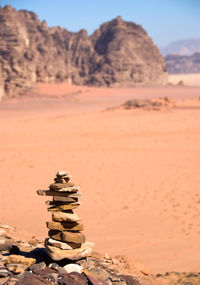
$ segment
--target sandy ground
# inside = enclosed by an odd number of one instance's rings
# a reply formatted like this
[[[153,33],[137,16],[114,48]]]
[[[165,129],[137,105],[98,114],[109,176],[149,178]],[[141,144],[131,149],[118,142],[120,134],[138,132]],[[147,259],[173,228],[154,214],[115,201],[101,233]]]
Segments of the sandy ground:
[[[26,230],[41,238],[47,236],[45,221],[52,219],[46,210],[45,197],[36,196],[36,189],[46,189],[52,181],[57,170],[65,169],[71,173],[76,184],[80,185],[83,195],[81,199],[82,204],[78,211],[84,223],[87,240],[95,242],[97,251],[114,255],[123,254],[146,265],[152,272],[179,271],[199,271],[200,229],[199,215],[200,211],[200,177],[199,173],[200,161],[200,107],[197,99],[200,93],[200,88],[179,87],[142,89],[143,88],[127,89],[96,88],[68,86],[64,84],[48,86],[44,84],[37,91],[38,93],[19,99],[14,99],[0,103],[0,132],[1,136],[0,155],[1,191],[0,223],[13,225]],[[105,111],[108,107],[116,106],[131,98],[156,98],[162,96],[166,96],[188,103],[181,108],[158,111],[111,110]]]
[[[197,74],[170,74],[168,77],[168,82],[172,84],[176,84],[175,85],[179,84],[180,81],[182,81],[184,85],[189,86],[200,86],[200,73],[195,73]]]

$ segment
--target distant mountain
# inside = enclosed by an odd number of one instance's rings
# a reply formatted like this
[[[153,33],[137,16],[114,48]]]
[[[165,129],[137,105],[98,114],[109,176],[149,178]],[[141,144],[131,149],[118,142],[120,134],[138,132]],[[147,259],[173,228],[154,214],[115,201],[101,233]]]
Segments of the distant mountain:
[[[170,54],[165,57],[166,65],[167,65],[168,73],[173,74],[195,73],[200,73],[200,52],[198,52],[188,56],[182,55],[176,55]]]
[[[184,55],[191,55],[195,53],[196,52],[200,52],[200,38],[195,38],[197,39],[190,39],[182,40],[170,43],[169,45],[163,48],[160,48],[161,53],[165,56],[169,54]]]
[[[0,9],[0,74],[1,72],[0,92],[4,88],[6,95],[12,95],[33,87],[39,82],[70,82],[74,84],[81,85],[116,86],[128,86],[165,84],[167,81],[167,73],[164,59],[157,48],[142,27],[132,22],[124,22],[120,16],[102,25],[90,37],[85,30],[75,33],[70,32],[60,27],[56,27],[48,28],[45,21],[40,22],[36,14],[25,10],[18,11],[10,6],[6,6]]]

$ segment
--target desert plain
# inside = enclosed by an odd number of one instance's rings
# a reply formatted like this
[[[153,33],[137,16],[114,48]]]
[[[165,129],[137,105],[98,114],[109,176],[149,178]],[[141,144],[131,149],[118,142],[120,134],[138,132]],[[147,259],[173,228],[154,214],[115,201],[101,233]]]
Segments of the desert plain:
[[[97,88],[74,86],[63,84],[56,85],[40,84],[35,92],[1,102],[0,107],[0,140],[0,171],[1,175],[0,208],[0,222],[22,229],[41,239],[47,237],[46,220],[52,220],[45,204],[46,198],[36,195],[36,189],[47,189],[58,170],[67,170],[73,177],[73,181],[80,186],[82,197],[78,212],[85,226],[85,233],[88,241],[96,242],[95,250],[112,256],[125,255],[132,260],[143,264],[153,273],[172,271],[199,271],[200,229],[200,125],[200,87],[175,86],[155,88]],[[165,96],[175,101],[178,107],[153,110],[113,108],[130,99],[159,98]]]

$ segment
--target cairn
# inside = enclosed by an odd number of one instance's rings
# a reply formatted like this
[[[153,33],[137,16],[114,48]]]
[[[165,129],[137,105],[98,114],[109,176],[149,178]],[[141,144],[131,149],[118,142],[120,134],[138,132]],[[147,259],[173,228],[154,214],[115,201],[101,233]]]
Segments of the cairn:
[[[48,235],[49,237],[45,239],[45,247],[48,254],[53,260],[61,260],[65,258],[72,260],[77,260],[87,256],[91,255],[94,244],[87,242],[85,236],[82,232],[84,228],[78,215],[73,210],[80,206],[79,199],[80,195],[79,191],[79,187],[74,185],[74,183],[70,182],[71,176],[67,173],[63,171],[59,171],[54,179],[54,183],[49,185],[49,190],[37,190],[37,194],[41,196],[52,196],[54,200],[50,201],[45,201],[48,207],[48,211],[52,213],[52,221],[46,223],[47,227],[49,230]]]

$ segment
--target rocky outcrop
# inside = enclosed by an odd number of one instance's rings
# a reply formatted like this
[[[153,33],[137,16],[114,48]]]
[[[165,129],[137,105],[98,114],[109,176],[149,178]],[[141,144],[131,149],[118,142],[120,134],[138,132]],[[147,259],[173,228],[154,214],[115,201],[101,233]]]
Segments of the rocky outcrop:
[[[40,22],[36,14],[25,10],[18,11],[10,6],[6,6],[0,9],[0,23],[1,27],[0,34],[0,66],[2,85],[0,85],[7,95],[13,96],[17,93],[23,93],[28,89],[34,87],[39,82],[67,82],[79,85],[120,86],[124,85],[128,86],[156,84],[162,84],[166,83],[167,79],[165,64],[164,60],[159,51],[142,27],[130,22],[125,22],[119,17],[111,21],[104,24],[89,37],[85,30],[73,33],[59,27],[48,28],[45,21]]]
[[[196,73],[200,73],[200,51],[189,56],[173,55],[168,55],[165,57],[167,68],[169,73],[174,74]]]

